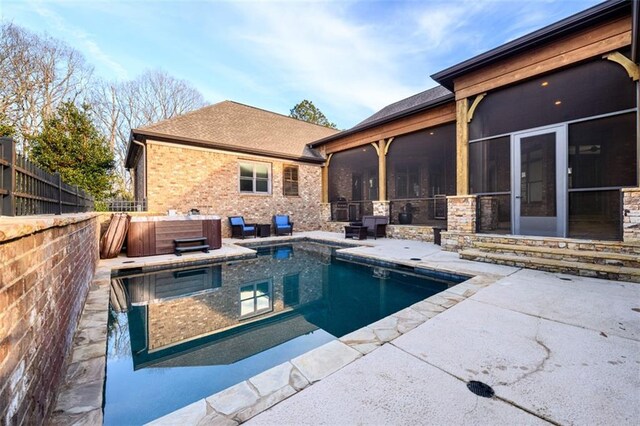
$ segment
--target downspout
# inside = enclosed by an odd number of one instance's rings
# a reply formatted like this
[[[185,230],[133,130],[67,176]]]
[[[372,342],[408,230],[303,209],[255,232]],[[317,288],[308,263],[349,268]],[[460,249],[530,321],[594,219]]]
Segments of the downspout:
[[[142,157],[144,174],[143,183],[142,181],[143,187],[143,197],[146,202],[147,196],[147,177],[146,150],[146,146],[145,144],[138,141],[133,138],[132,137],[132,142],[137,145],[139,145],[142,149]]]

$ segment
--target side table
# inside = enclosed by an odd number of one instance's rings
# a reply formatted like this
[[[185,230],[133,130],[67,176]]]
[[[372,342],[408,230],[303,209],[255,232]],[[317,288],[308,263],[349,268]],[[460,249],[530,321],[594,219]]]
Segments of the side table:
[[[257,229],[257,236],[260,237],[267,237],[271,235],[271,225],[269,224],[258,224],[256,225]]]

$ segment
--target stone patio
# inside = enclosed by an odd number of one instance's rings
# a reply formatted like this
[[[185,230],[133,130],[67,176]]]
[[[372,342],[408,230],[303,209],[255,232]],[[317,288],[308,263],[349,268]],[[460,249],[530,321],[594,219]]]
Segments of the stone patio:
[[[444,252],[433,244],[406,240],[380,239],[352,242],[358,246],[340,250],[341,255],[402,264],[419,269],[428,269],[468,275],[473,278],[379,321],[300,356],[234,386],[160,418],[151,424],[234,424],[247,421],[253,424],[391,424],[424,423],[433,424],[478,423],[486,424],[589,423],[630,424],[640,415],[640,291],[639,285],[564,275],[461,260],[456,253]],[[93,359],[95,342],[106,347],[102,334],[81,327],[76,335],[77,344],[68,373],[68,382],[58,401],[56,420],[60,423],[94,422],[102,419],[93,400],[79,408],[64,401],[78,400],[86,384],[103,378],[92,364],[104,365],[104,354],[99,362]],[[136,267],[157,267],[178,261],[185,264],[218,258],[251,256],[254,251],[236,244],[288,240],[292,237],[271,237],[254,240],[225,240],[223,247],[208,254],[196,253],[177,258],[170,256],[102,261],[82,321],[93,327],[98,310],[104,304],[104,274],[113,269]],[[489,399],[476,396],[465,387],[468,380],[479,380],[492,386],[497,395]],[[345,243],[342,234],[319,232],[296,233],[293,237]],[[83,374],[73,367],[89,360]]]

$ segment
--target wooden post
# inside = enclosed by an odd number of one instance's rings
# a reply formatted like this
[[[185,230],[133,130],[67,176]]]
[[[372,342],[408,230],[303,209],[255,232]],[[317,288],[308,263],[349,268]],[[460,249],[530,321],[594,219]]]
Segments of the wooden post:
[[[16,154],[14,141],[10,138],[1,138],[0,143],[2,154],[2,158],[7,164],[4,165],[2,173],[2,178],[3,188],[6,192],[2,198],[1,214],[7,216],[15,216],[16,214],[15,188],[16,182],[15,176],[16,172],[15,168],[16,164]]]
[[[78,209],[79,205],[79,188],[76,184],[75,189],[75,206],[74,213],[76,213],[80,210]]]
[[[386,201],[387,196],[386,191],[386,152],[385,140],[383,139],[378,141],[378,147],[377,151],[379,159],[379,180],[378,184],[379,190],[379,194],[378,201]]]
[[[322,203],[329,203],[329,180],[328,176],[329,170],[328,170],[332,155],[332,153],[327,156],[326,164],[322,168]]]
[[[468,195],[469,191],[469,166],[468,162],[469,152],[468,125],[468,99],[464,98],[456,102],[456,150],[457,154],[456,159],[457,174],[456,177],[457,195]]]

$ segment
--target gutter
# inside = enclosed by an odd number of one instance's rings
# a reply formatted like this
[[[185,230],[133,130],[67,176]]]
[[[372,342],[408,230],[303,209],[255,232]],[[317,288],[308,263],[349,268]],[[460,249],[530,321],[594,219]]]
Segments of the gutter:
[[[173,136],[144,130],[132,129],[131,141],[137,142],[135,136],[141,136],[144,138],[151,138],[154,140],[204,148],[215,149],[223,151],[247,154],[262,156],[293,161],[315,164],[323,164],[326,160],[322,157],[310,157],[298,156],[259,149],[249,148],[217,143],[193,138]]]
[[[610,0],[593,7],[514,40],[463,62],[431,75],[431,78],[449,90],[453,91],[453,80],[458,77],[469,72],[479,69],[497,61],[502,60],[564,36],[573,33],[597,23],[622,14],[631,6],[637,9],[638,0],[631,1],[627,0]]]
[[[312,149],[332,141],[373,128],[377,127],[396,120],[446,104],[455,99],[455,95],[452,93],[426,103],[396,113],[362,126],[355,127],[310,143],[307,146]]]

